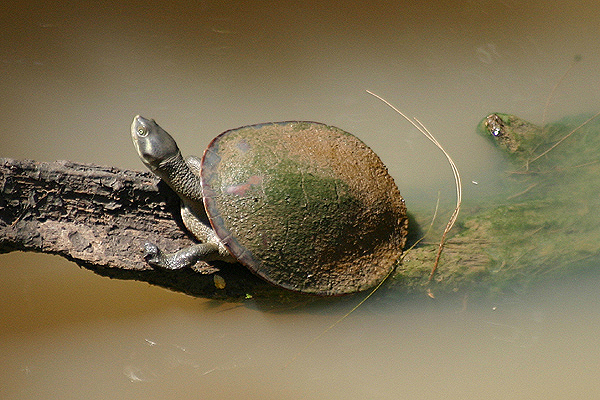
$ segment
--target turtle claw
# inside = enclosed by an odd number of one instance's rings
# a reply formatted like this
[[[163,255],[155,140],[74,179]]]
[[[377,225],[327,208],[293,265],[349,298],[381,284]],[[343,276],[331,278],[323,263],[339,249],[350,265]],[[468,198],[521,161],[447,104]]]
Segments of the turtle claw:
[[[144,258],[148,264],[155,268],[172,269],[170,270],[179,269],[188,266],[187,264],[183,263],[179,256],[177,252],[170,254],[165,254],[161,251],[159,247],[152,243],[146,242],[144,245]]]
[[[161,250],[156,245],[152,243],[146,242],[143,249],[144,251],[144,258],[148,264],[154,267],[165,267],[164,258]]]

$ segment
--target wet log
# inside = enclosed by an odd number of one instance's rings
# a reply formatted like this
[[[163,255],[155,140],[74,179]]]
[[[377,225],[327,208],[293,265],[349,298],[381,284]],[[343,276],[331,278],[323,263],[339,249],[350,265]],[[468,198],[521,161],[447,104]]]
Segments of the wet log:
[[[67,161],[41,162],[2,158],[0,162],[0,253],[15,251],[30,251],[61,255],[83,267],[110,278],[139,280],[199,297],[237,299],[253,295],[277,296],[278,289],[264,282],[241,266],[215,262],[177,271],[155,270],[144,261],[142,247],[147,240],[168,251],[173,251],[193,243],[193,238],[187,234],[180,219],[179,200],[173,191],[150,172],[140,172],[104,166]],[[215,270],[219,278],[216,286],[215,279]]]
[[[166,184],[149,172],[140,172],[104,166],[66,161],[58,161],[50,163],[0,158],[0,253],[15,251],[29,251],[60,255],[95,273],[112,278],[139,280],[198,297],[236,301],[251,297],[258,301],[281,303],[314,301],[314,297],[292,293],[269,284],[254,275],[242,266],[216,262],[197,264],[194,269],[169,270],[155,269],[145,262],[143,249],[144,243],[151,242],[168,252],[190,245],[194,240],[184,227],[180,217],[179,198]],[[436,238],[422,241],[418,247],[412,248],[396,269],[395,274],[386,281],[387,294],[424,293],[431,290],[456,293],[458,289],[492,281],[490,266],[497,264],[485,249],[497,248],[497,241],[490,239],[499,236],[490,233],[484,224],[477,223],[447,241],[442,259],[442,266],[433,282],[428,281],[438,245]],[[411,221],[409,244],[420,236],[417,222]]]
[[[235,301],[251,297],[258,301],[279,302],[305,302],[309,296],[296,294],[276,287],[258,278],[242,266],[219,262],[199,263],[194,268],[173,271],[155,269],[145,262],[143,248],[145,242],[152,242],[169,253],[194,243],[194,239],[186,230],[180,218],[180,200],[171,189],[152,173],[124,170],[112,167],[66,161],[46,162],[0,158],[0,253],[15,251],[28,251],[59,255],[98,274],[112,278],[138,280],[199,297]],[[431,284],[427,281],[437,247],[437,242],[421,242],[419,247],[412,250],[387,283],[387,288],[394,287],[393,293],[423,292]],[[470,280],[465,277],[485,269],[491,260],[476,249],[466,250],[464,240],[450,238],[443,259],[446,267],[437,275],[437,281],[453,289]],[[418,234],[414,220],[411,224],[412,235]],[[459,267],[463,272],[457,273]]]
[[[598,177],[600,170],[597,154],[600,147],[600,122],[586,116],[565,119],[536,130],[544,142],[542,148],[536,141],[534,148],[523,155],[508,154],[506,175],[497,185],[503,189],[492,197],[474,204],[463,203],[460,218],[448,237],[434,280],[428,280],[438,247],[439,235],[432,233],[404,254],[394,273],[387,281],[383,293],[396,301],[400,294],[458,294],[479,292],[484,295],[519,291],[536,282],[598,269],[600,258]],[[18,250],[57,254],[99,274],[113,278],[139,280],[199,297],[235,300],[251,297],[266,300],[265,305],[291,300],[304,302],[312,296],[294,294],[264,282],[242,266],[216,262],[175,271],[154,269],[145,262],[142,249],[145,242],[152,242],[166,251],[174,251],[195,242],[182,225],[177,194],[151,173],[64,161],[50,163],[0,159],[0,254]],[[517,118],[503,115],[503,129],[532,127]],[[415,221],[411,219],[408,247],[422,236]],[[446,222],[442,222],[431,231],[440,233]],[[430,216],[420,221],[426,227]],[[480,125],[491,119],[488,115]]]

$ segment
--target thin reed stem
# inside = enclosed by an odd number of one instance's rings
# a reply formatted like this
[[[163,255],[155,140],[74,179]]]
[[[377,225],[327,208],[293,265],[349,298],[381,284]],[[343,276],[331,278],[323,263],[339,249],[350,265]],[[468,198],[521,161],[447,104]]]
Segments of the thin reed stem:
[[[416,118],[411,119],[382,97],[368,90],[366,92],[375,97],[384,103],[410,123],[441,150],[446,157],[451,167],[454,176],[456,193],[457,199],[455,208],[442,235],[436,256],[436,258],[427,282],[431,282],[438,268],[439,262],[445,243],[446,235],[452,228],[459,214],[462,200],[462,184],[459,171],[451,157],[426,127]]]

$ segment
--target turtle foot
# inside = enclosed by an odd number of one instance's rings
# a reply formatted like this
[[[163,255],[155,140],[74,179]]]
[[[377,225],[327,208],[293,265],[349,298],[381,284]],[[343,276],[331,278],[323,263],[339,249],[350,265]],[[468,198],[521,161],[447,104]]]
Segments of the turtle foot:
[[[175,270],[189,267],[193,267],[199,262],[203,262],[207,267],[198,266],[201,273],[211,273],[213,267],[209,266],[206,261],[217,259],[218,253],[218,246],[211,244],[196,244],[182,249],[176,252],[168,254],[164,254],[155,244],[147,242],[144,245],[144,258],[149,265],[160,268]]]
[[[156,245],[152,243],[146,242],[144,245],[144,258],[148,264],[154,267],[164,268],[169,269],[176,269],[170,266],[169,255],[164,255],[162,251]]]

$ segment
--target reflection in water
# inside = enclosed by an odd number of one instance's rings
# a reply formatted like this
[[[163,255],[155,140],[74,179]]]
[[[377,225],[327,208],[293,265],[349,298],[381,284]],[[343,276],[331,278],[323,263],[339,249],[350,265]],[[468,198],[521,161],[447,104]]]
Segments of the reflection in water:
[[[180,346],[172,344],[162,344],[146,339],[141,345],[139,350],[132,350],[129,357],[123,366],[123,372],[128,379],[132,382],[147,382],[168,379],[171,375],[179,373],[185,370],[202,375],[207,375],[215,372],[233,370],[250,364],[250,358],[240,361],[233,361],[229,360],[209,366],[203,359],[203,354],[194,352]]]
[[[514,345],[525,348],[529,347],[537,341],[537,336],[528,334],[517,326],[509,325],[493,322],[487,322],[490,331],[491,337],[495,340],[505,341]]]
[[[288,2],[149,1],[59,4],[33,0],[0,4],[0,123],[3,129],[0,157],[46,160],[64,159],[142,169],[129,141],[128,125],[134,114],[147,114],[173,129],[185,154],[199,155],[213,137],[224,130],[264,121],[315,120],[334,125],[360,136],[385,161],[412,213],[428,221],[440,192],[440,213],[452,213],[454,190],[446,162],[428,142],[363,91],[370,88],[424,123],[454,158],[466,183],[464,199],[476,203],[501,191],[497,179],[504,175],[504,163],[493,147],[473,131],[479,120],[492,112],[509,112],[541,124],[548,94],[577,53],[584,59],[559,87],[546,117],[547,121],[599,109],[596,80],[600,56],[597,45],[598,10],[591,4],[495,1],[404,4],[400,2]],[[592,334],[600,329],[597,313],[599,277],[593,272],[550,282],[529,292],[490,300],[397,299],[381,292],[302,352],[286,369],[281,369],[296,353],[361,299],[357,297],[323,305],[276,312],[246,304],[238,307],[189,297],[137,282],[111,281],[55,257],[15,253],[0,256],[0,344],[1,398],[338,398],[487,398],[590,398],[600,393],[596,375],[600,350]]]
[[[500,61],[501,57],[502,57],[498,50],[497,46],[493,43],[488,43],[482,46],[478,46],[476,50],[477,56],[482,63],[489,64]]]

